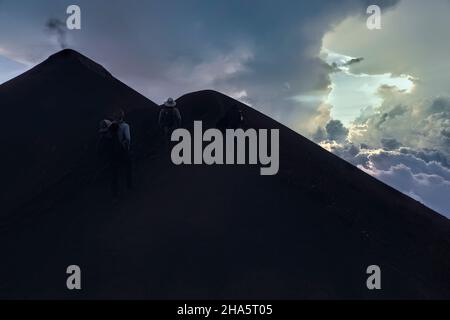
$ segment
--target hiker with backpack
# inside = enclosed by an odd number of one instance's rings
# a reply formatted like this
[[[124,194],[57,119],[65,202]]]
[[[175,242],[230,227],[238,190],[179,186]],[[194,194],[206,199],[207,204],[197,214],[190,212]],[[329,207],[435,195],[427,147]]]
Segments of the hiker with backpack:
[[[181,116],[179,111],[176,106],[176,102],[172,98],[168,98],[168,99],[164,104],[159,113],[158,122],[159,127],[161,128],[165,138],[166,138],[166,141],[170,139],[173,131],[181,126]]]
[[[124,120],[125,115],[123,110],[119,109],[114,114],[114,121],[108,126],[109,135],[111,139],[109,156],[111,169],[111,187],[114,199],[119,196],[119,183],[122,176],[125,176],[127,189],[133,189],[132,174],[131,140],[130,126]]]

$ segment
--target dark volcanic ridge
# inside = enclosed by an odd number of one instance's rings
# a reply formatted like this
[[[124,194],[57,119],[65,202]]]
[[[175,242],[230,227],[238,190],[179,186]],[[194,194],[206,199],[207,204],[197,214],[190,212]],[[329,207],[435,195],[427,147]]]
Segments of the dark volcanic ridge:
[[[158,106],[115,78],[103,67],[73,50],[63,50],[20,76],[0,86],[0,100],[5,121],[0,129],[0,142],[8,152],[0,158],[1,183],[0,250],[3,256],[0,266],[0,298],[86,299],[121,298],[133,299],[244,298],[254,299],[269,298],[359,298],[363,299],[450,298],[450,221],[425,206],[375,179],[265,115],[220,93],[210,90],[190,93],[176,100],[183,117],[183,126],[191,131],[194,120],[202,120],[204,128],[213,127],[233,104],[240,104],[249,128],[280,129],[280,168],[277,176],[261,176],[256,166],[176,166],[172,164],[157,127]],[[97,125],[117,107],[123,107],[132,128],[136,190],[124,194],[118,203],[113,203],[109,194],[108,169],[98,163],[96,155]],[[73,264],[81,266],[83,290],[77,292],[66,290],[66,267]],[[374,263],[382,269],[382,290],[368,290],[366,268]]]

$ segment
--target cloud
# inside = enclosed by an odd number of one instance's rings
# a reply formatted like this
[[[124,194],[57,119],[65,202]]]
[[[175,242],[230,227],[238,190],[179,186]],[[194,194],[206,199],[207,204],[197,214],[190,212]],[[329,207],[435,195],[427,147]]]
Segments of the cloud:
[[[350,126],[347,137],[337,140],[327,134],[314,136],[322,140],[320,145],[377,178],[450,218],[450,204],[448,200],[450,181],[450,145],[446,133],[450,128],[450,97],[438,97],[430,101],[426,100],[410,105],[402,105],[396,104],[399,93],[387,98],[379,109],[364,112],[355,123]],[[321,132],[328,132],[324,127]],[[345,130],[339,130],[342,134]]]
[[[399,148],[403,145],[394,138],[382,138],[381,140],[381,144],[384,149],[389,150],[394,150]]]
[[[386,112],[383,112],[376,123],[376,127],[379,128],[387,121],[393,119],[398,116],[400,116],[406,113],[408,108],[402,105],[396,105],[391,109]]]
[[[438,97],[432,100],[427,99],[423,99],[419,101],[403,99],[407,104],[399,104],[401,93],[396,93],[386,98],[381,107],[377,109],[360,116],[349,128],[349,140],[357,144],[364,143],[380,147],[390,139],[396,139],[396,143],[418,150],[425,149],[438,150],[448,157],[450,154],[450,146],[448,133],[450,129],[450,97]]]
[[[4,6],[9,15],[0,16],[1,41],[17,56],[37,63],[54,51],[54,44],[49,41],[47,34],[40,33],[42,22],[54,17],[60,20],[52,20],[52,30],[58,38],[60,46],[65,46],[69,35],[71,46],[103,64],[116,76],[151,99],[160,102],[168,96],[178,96],[191,91],[208,88],[215,89],[228,94],[246,91],[245,101],[287,125],[297,129],[298,119],[305,123],[317,114],[317,108],[321,101],[300,101],[291,98],[297,96],[326,95],[330,83],[328,67],[318,57],[321,47],[322,37],[331,27],[349,15],[364,14],[367,5],[366,1],[350,0],[340,3],[329,0],[313,2],[289,1],[274,2],[262,0],[257,3],[232,0],[224,2],[212,1],[180,1],[157,2],[133,0],[127,1],[94,1],[80,0],[78,4],[85,19],[80,32],[71,31],[64,33],[60,22],[66,17],[64,4],[55,0],[43,0],[37,9],[33,1],[18,3],[11,0],[4,0]],[[393,6],[397,1],[376,1],[384,8]],[[10,36],[6,30],[12,27],[20,34],[19,38]],[[13,21],[18,15],[22,20],[20,24]],[[170,20],[166,18],[170,11]]]
[[[445,97],[437,97],[432,103],[429,108],[428,113],[431,114],[437,113],[439,114],[450,115],[450,99],[449,99]]]
[[[319,144],[324,148],[356,166],[362,170],[389,185],[419,201],[438,212],[450,218],[450,204],[448,197],[450,190],[450,172],[449,159],[439,151],[426,149],[420,150],[415,150],[405,147],[400,147],[396,149],[373,148],[367,145],[356,146],[355,144],[349,142],[341,143],[334,141],[324,140]]]
[[[419,150],[415,150],[410,148],[402,147],[397,150],[401,153],[406,154],[410,154],[419,159],[421,159],[426,162],[437,162],[441,164],[443,166],[450,169],[450,163],[449,158],[445,154],[438,150],[426,149],[426,148]]]
[[[349,130],[343,126],[342,122],[338,120],[330,120],[325,127],[325,130],[327,135],[327,139],[330,140],[340,142],[345,141],[347,137]]]
[[[353,58],[343,64],[343,66],[349,66],[360,62],[364,60],[363,56],[358,58]]]
[[[351,70],[355,73],[376,74],[391,73],[395,75],[408,74],[421,81],[415,93],[418,98],[439,96],[448,93],[448,83],[450,79],[450,62],[448,58],[448,53],[450,49],[450,36],[448,32],[450,25],[448,14],[450,10],[450,2],[446,0],[438,0],[425,2],[420,0],[401,1],[392,11],[381,10],[382,29],[375,31],[367,29],[365,19],[355,16],[350,16],[331,30],[324,38],[324,47],[349,56],[365,58],[364,63],[354,65]]]
[[[450,207],[448,201],[448,196],[450,193],[450,180],[433,173],[429,174],[421,172],[417,172],[415,173],[413,169],[403,164],[398,164],[385,170],[381,170],[374,168],[370,170],[363,168],[363,170],[376,177],[387,184],[397,189],[423,203],[436,211],[441,213],[450,219]]]
[[[383,104],[377,109],[363,109],[360,116],[349,126],[346,137],[342,137],[345,131],[334,118],[328,123],[332,123],[337,132],[341,133],[340,140],[328,134],[327,125],[320,126],[313,137],[321,146],[377,178],[450,218],[450,204],[448,200],[450,181],[450,146],[447,133],[450,132],[450,97],[444,96],[418,101],[406,98],[405,94],[394,89],[385,87],[379,92],[384,96]]]

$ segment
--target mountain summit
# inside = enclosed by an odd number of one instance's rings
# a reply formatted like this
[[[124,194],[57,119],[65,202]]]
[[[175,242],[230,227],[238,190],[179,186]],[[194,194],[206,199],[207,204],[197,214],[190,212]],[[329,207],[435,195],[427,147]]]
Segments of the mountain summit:
[[[120,107],[133,117],[135,110],[142,109],[153,119],[158,107],[146,98],[115,78],[100,65],[79,53],[73,50],[66,49],[55,54],[28,71],[0,86],[0,99],[3,113],[6,120],[2,125],[0,141],[7,152],[2,158],[0,171],[5,183],[0,186],[0,199],[3,207],[0,218],[18,216],[12,212],[39,198],[47,189],[52,188],[60,181],[66,181],[66,175],[76,174],[74,168],[84,169],[84,163],[90,163],[95,153],[98,125],[101,120],[110,115],[114,109]],[[141,122],[147,119],[141,115],[136,121]]]
[[[156,124],[158,106],[114,78],[101,66],[72,50],[64,50],[24,74],[0,87],[3,116],[9,121],[0,128],[1,143],[8,153],[0,159],[2,180],[0,198],[4,206],[0,218],[0,251],[3,257],[0,267],[0,298],[98,299],[113,298],[195,299],[348,298],[375,299],[427,298],[450,298],[450,224],[448,220],[419,203],[375,179],[265,115],[222,94],[211,90],[189,93],[176,100],[186,129],[192,130],[194,120],[202,120],[205,128],[213,128],[232,105],[239,104],[243,111],[248,128],[280,129],[280,170],[276,176],[261,176],[256,166],[175,166],[171,162],[166,149],[160,144]],[[132,128],[135,159],[136,189],[114,204],[109,196],[107,175],[95,163],[95,148],[98,122],[116,106],[125,107]],[[81,267],[83,290],[77,292],[66,290],[65,268],[74,264]],[[370,265],[380,266],[382,290],[368,290],[366,283]]]
[[[71,64],[75,64],[79,63],[93,72],[106,77],[113,77],[104,67],[83,55],[76,51],[71,49],[65,49],[50,56],[42,65],[44,68],[48,63],[49,65],[54,64],[62,63]]]

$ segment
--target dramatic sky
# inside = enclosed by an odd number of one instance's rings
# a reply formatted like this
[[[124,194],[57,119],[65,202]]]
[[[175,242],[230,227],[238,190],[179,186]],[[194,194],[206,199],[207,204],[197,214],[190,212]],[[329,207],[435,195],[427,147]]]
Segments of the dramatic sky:
[[[102,64],[118,78],[159,104],[169,96],[177,97],[187,92],[209,88],[221,91],[266,113],[374,176],[450,218],[450,119],[450,0],[421,0],[379,1],[361,0],[325,1],[211,0],[135,1],[103,0],[76,1],[48,0],[32,1],[0,0],[0,83],[12,78],[40,62],[63,46],[75,49]],[[81,6],[82,29],[70,31],[65,28],[66,9],[71,3]],[[371,3],[381,6],[381,30],[368,30],[366,23],[368,16],[366,9]]]

